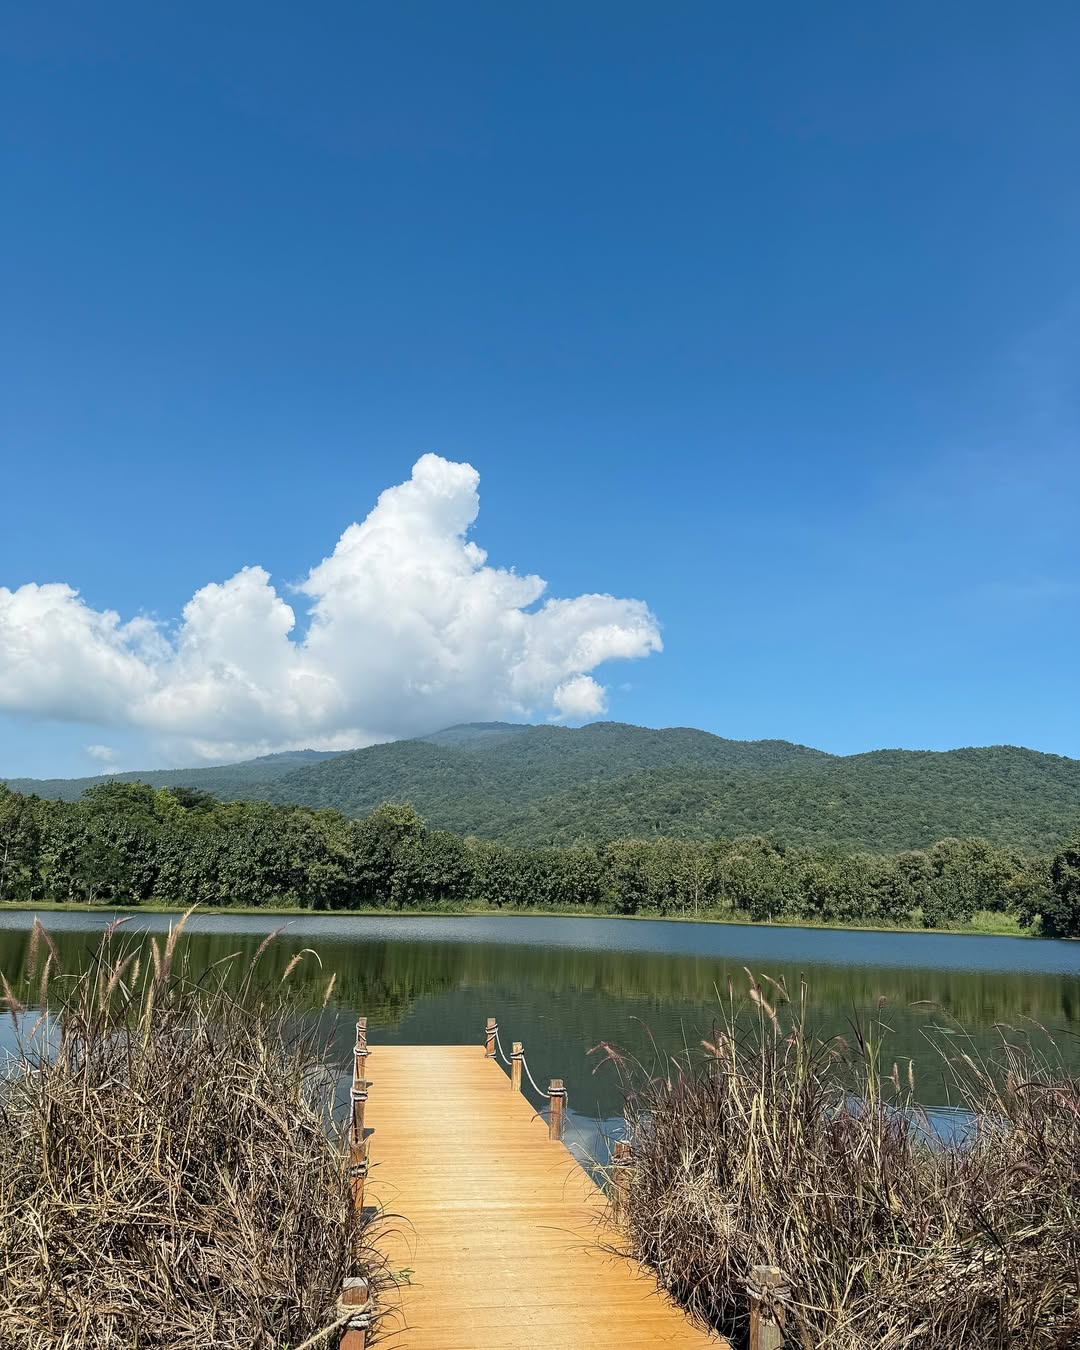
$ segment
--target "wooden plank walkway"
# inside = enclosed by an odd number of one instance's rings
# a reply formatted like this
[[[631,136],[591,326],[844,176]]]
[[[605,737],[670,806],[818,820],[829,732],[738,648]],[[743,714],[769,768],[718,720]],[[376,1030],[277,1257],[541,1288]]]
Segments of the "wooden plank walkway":
[[[481,1046],[375,1046],[366,1062],[370,1087],[365,1114],[370,1165],[365,1200],[400,1218],[389,1221],[379,1242],[394,1272],[412,1272],[380,1306],[391,1310],[380,1320],[378,1342],[396,1350],[512,1350],[539,1345],[644,1350],[644,1346],[691,1350],[721,1350],[728,1343],[695,1327],[656,1287],[652,1277],[630,1261],[601,1250],[601,1242],[616,1238],[602,1226],[603,1195],[562,1144],[549,1139],[547,1126]]]

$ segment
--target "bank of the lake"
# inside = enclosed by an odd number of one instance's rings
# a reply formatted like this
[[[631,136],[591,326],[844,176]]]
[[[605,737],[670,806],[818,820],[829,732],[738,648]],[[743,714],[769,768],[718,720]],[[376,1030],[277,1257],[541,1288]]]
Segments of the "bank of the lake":
[[[343,909],[272,905],[260,906],[196,905],[197,912],[206,915],[237,915],[292,918],[301,917],[391,916],[406,919],[410,917],[469,917],[488,916],[581,919],[607,919],[629,922],[697,923],[770,928],[802,928],[815,930],[890,933],[916,933],[1006,937],[1030,939],[1042,937],[1038,932],[1023,928],[1013,915],[983,910],[966,923],[947,926],[896,923],[888,925],[783,916],[767,920],[754,920],[744,913],[721,911],[679,914],[638,913],[622,914],[599,908],[548,905],[540,904],[498,906],[411,906],[404,910],[377,905]],[[150,900],[136,904],[88,903],[68,901],[0,902],[0,912],[112,914],[184,914],[190,907]]]

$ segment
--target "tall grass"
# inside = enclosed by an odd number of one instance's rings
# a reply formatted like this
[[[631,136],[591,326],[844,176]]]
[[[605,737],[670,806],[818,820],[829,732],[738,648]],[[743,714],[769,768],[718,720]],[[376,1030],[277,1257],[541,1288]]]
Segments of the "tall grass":
[[[312,1016],[302,1015],[287,995],[288,982],[260,983],[259,954],[242,970],[230,959],[198,972],[186,960],[179,924],[164,943],[129,941],[111,925],[86,969],[66,973],[48,934],[37,925],[22,989],[2,976],[4,997],[18,1030],[18,1049],[0,1077],[0,1350],[293,1350],[334,1325],[341,1281],[367,1259],[350,1195],[344,1154],[331,1117],[337,1074]],[[26,983],[42,1013],[25,1012]]]
[[[636,1152],[623,1222],[630,1247],[655,1269],[662,1284],[696,1314],[745,1345],[754,1266],[773,1265],[782,1270],[786,1344],[805,1350],[1011,1350],[1021,1347],[1058,1350],[1080,1345],[1080,1086],[1036,1032],[1002,1028],[1000,1054],[981,1062],[964,1052],[960,1033],[943,1037],[942,1062],[967,1129],[946,1139],[919,1107],[911,1069],[887,1061],[887,1019],[881,1007],[864,1025],[853,1020],[850,1040],[816,1038],[808,1023],[805,990],[793,1009],[782,986],[751,979],[749,1008],[731,999],[712,1037],[647,1071],[610,1046],[601,1047],[626,1077],[626,1132]]]

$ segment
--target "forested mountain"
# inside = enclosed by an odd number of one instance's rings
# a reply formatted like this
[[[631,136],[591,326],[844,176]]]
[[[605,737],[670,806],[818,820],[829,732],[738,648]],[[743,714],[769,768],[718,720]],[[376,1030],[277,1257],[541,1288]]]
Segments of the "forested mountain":
[[[351,814],[366,814],[386,800],[411,801],[431,826],[524,845],[656,836],[702,839],[765,832],[789,844],[828,844],[885,850],[924,847],[947,836],[982,836],[1000,844],[1043,849],[1056,847],[1080,821],[1080,761],[1011,747],[995,747],[939,752],[881,751],[841,758],[783,741],[738,742],[683,728],[658,731],[602,722],[581,728],[505,727],[456,728],[433,737],[345,753],[323,763],[303,766],[267,787],[269,800],[335,807]]]
[[[158,788],[182,786],[209,792],[222,800],[265,799],[268,785],[276,779],[294,772],[298,767],[333,757],[336,752],[301,750],[267,755],[235,764],[185,769],[135,771],[68,779],[0,779],[13,791],[58,800],[77,801],[87,789],[111,782],[139,782]]]
[[[783,741],[738,742],[688,728],[653,730],[609,722],[576,728],[486,723],[451,728],[426,737],[336,754],[275,756],[222,768],[113,776],[164,786],[198,787],[219,796],[333,808],[355,816],[367,814],[386,801],[411,802],[432,827],[523,845],[666,836],[702,840],[752,833],[768,834],[786,844],[892,850],[923,848],[947,836],[983,837],[997,844],[1045,851],[1055,849],[1080,823],[1080,760],[1004,746],[937,752],[887,750],[841,757]],[[13,789],[71,800],[100,778],[51,782],[12,781]]]

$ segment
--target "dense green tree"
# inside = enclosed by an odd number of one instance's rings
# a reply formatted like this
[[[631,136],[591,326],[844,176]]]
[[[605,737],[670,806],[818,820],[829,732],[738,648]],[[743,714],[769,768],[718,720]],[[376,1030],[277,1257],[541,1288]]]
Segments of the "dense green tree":
[[[469,894],[469,872],[465,845],[458,837],[443,831],[427,832],[421,824],[419,830],[406,832],[399,839],[393,859],[393,868],[389,889],[390,900],[397,908],[420,907],[431,903],[450,906],[465,904]]]
[[[176,809],[195,815],[206,815],[212,813],[219,804],[219,799],[208,792],[181,786],[166,789],[159,789],[156,794],[159,813],[171,811],[173,804]]]
[[[551,848],[537,852],[542,859],[539,896],[546,904],[564,904],[579,908],[595,908],[601,905],[604,891],[604,865],[598,850],[588,844],[577,844],[564,849]]]
[[[518,903],[527,892],[524,888],[527,883],[522,866],[522,852],[498,843],[483,840],[467,839],[466,852],[471,878],[471,898],[481,904],[497,908]]]
[[[539,906],[596,910],[622,914],[687,915],[721,912],[758,921],[784,918],[852,923],[964,924],[981,911],[1005,912],[1051,936],[1080,936],[1080,841],[1060,850],[1052,859],[990,844],[984,839],[948,837],[923,850],[886,854],[827,847],[787,848],[766,836],[751,834],[705,842],[661,836],[557,847],[512,846],[430,829],[411,804],[387,803],[357,821],[330,810],[246,801],[222,803],[199,791],[110,782],[97,785],[78,802],[46,801],[0,788],[0,899],[130,904],[155,899],[171,903],[248,906],[293,905],[316,909]]]
[[[26,899],[32,888],[35,868],[40,851],[40,823],[36,800],[11,791],[0,783],[0,901]]]
[[[1041,911],[1042,930],[1046,935],[1055,937],[1080,936],[1080,835],[1055,855],[1051,863],[1049,885],[1045,893]]]
[[[902,852],[887,859],[879,890],[879,912],[885,922],[900,922],[917,911],[925,915],[932,882],[932,868],[926,852],[916,850]]]
[[[394,891],[394,874],[400,857],[417,841],[424,831],[424,822],[410,804],[386,803],[355,824],[352,840],[352,873],[357,904],[376,905],[401,901]]]
[[[872,922],[880,918],[880,890],[877,859],[858,854],[850,855],[838,850],[828,850],[817,853],[801,849],[790,860],[793,885],[789,894],[789,903],[794,913],[807,917],[836,922],[858,919]]]
[[[1007,883],[1016,865],[1015,858],[984,840],[947,838],[933,845],[927,855],[930,873],[930,882],[923,907],[925,920],[929,926],[940,926],[968,921],[979,910],[1004,910]]]
[[[657,891],[654,863],[654,849],[649,843],[639,840],[622,840],[609,843],[604,850],[605,874],[604,898],[614,911],[623,914],[634,914],[650,908]]]
[[[718,891],[729,907],[745,911],[750,918],[759,921],[779,917],[788,907],[794,878],[786,867],[783,850],[770,839],[759,836],[748,836],[735,839],[720,859],[718,871]]]

